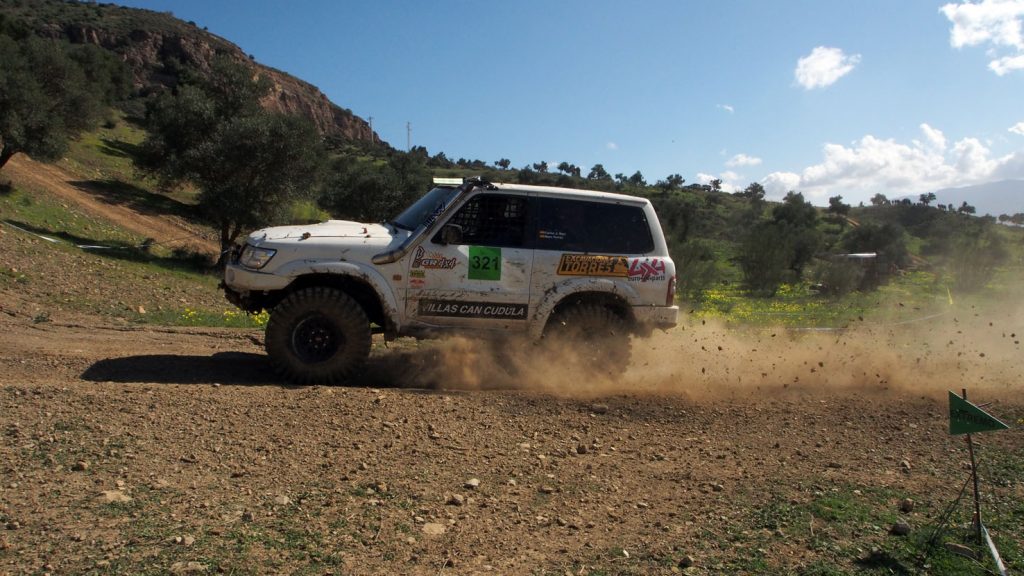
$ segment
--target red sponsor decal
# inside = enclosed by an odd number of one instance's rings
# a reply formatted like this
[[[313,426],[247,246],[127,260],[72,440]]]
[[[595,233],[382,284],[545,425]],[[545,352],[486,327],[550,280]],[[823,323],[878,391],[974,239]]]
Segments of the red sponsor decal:
[[[665,261],[661,259],[655,258],[642,260],[636,259],[631,261],[628,274],[630,280],[642,282],[664,280],[666,276],[666,268]]]

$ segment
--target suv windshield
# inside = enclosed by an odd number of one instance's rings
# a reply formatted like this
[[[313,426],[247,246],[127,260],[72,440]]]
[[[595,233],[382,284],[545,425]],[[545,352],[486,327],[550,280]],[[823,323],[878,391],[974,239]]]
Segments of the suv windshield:
[[[439,187],[431,190],[390,222],[394,226],[407,230],[412,231],[423,225],[429,225],[448,206],[451,201],[459,192],[459,188]]]

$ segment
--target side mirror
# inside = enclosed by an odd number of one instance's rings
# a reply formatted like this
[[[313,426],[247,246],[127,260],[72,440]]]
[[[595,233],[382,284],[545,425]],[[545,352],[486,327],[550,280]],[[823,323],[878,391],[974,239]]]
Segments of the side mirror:
[[[463,239],[463,230],[462,226],[455,224],[445,224],[440,231],[440,240],[442,245],[461,244]]]

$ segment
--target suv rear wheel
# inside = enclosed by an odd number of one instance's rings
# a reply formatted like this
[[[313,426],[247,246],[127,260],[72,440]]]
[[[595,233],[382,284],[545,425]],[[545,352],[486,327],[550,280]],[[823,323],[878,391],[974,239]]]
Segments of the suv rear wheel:
[[[266,328],[266,350],[276,370],[289,381],[300,384],[339,384],[354,376],[363,366],[369,354],[371,343],[370,325],[365,312],[350,296],[335,288],[315,287],[299,290],[291,294],[275,307]]]
[[[630,358],[629,326],[626,320],[612,309],[601,304],[589,302],[580,302],[561,309],[550,319],[543,336],[557,345],[559,355],[570,357],[579,364],[579,368],[588,373],[618,376],[625,372]]]

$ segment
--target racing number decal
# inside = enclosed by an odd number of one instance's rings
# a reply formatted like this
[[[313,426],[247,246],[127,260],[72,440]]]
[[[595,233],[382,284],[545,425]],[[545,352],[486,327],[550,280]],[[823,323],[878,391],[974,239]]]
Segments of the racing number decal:
[[[502,264],[501,259],[501,248],[477,246],[469,246],[469,263],[468,278],[472,280],[500,281]]]

